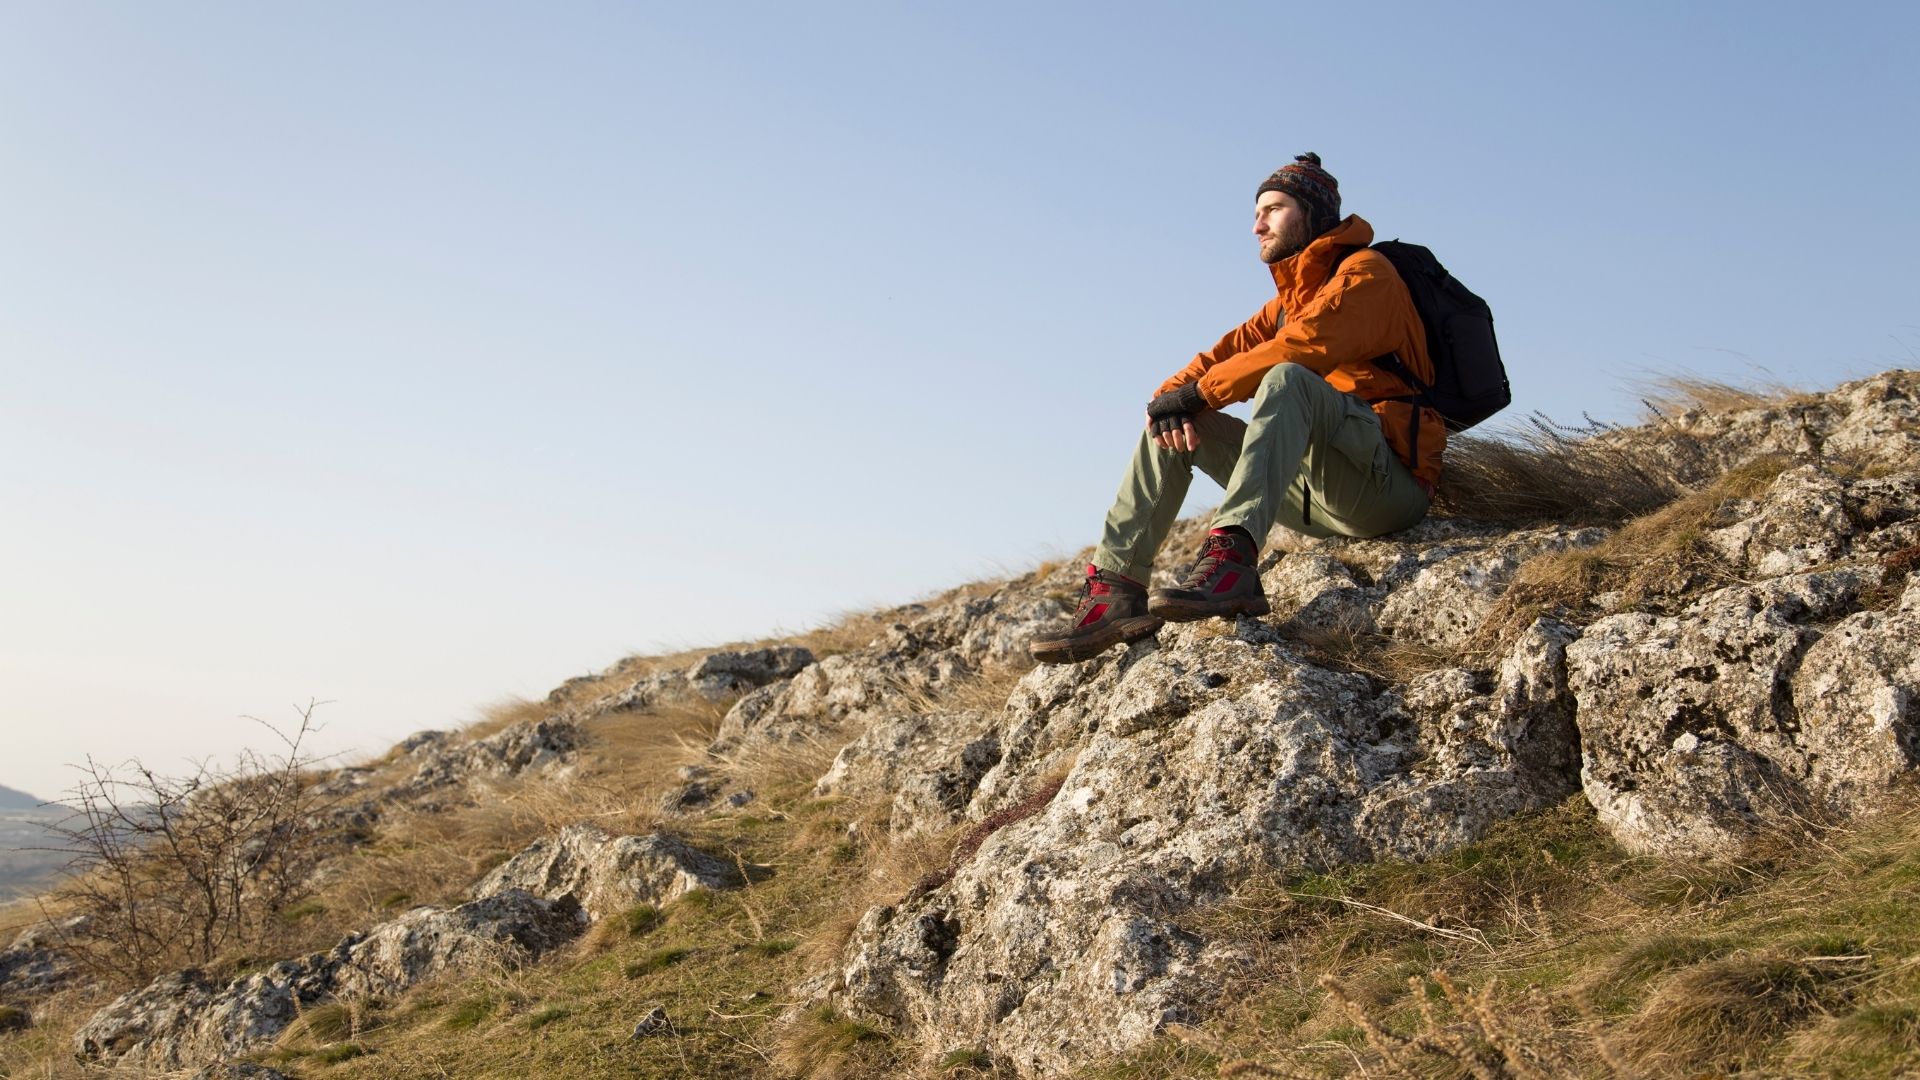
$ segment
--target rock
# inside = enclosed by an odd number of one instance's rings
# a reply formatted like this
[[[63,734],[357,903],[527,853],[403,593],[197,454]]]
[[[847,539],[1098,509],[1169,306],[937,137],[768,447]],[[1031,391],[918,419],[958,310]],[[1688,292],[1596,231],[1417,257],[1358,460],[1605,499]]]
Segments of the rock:
[[[1518,532],[1477,544],[1456,542],[1428,548],[1417,555],[1414,564],[1399,563],[1385,576],[1389,591],[1374,620],[1381,629],[1399,638],[1437,647],[1459,646],[1474,634],[1523,562],[1545,553],[1595,544],[1606,537],[1607,530],[1551,528]]]
[[[1847,512],[1844,484],[1818,466],[1806,465],[1782,473],[1770,486],[1754,508],[1737,523],[1708,532],[1705,540],[1727,558],[1730,565],[1763,578],[1803,572],[1836,560],[1847,552],[1856,529]]]
[[[1920,624],[1920,579],[1910,579],[1896,608],[1886,612],[1862,611],[1839,622],[1808,650],[1791,682],[1792,698],[1799,710],[1799,739],[1816,790],[1829,812],[1848,817],[1883,807],[1894,790],[1894,784],[1920,765]]]
[[[1846,513],[1863,532],[1852,540],[1854,555],[1883,555],[1920,545],[1920,473],[1907,473],[1854,481],[1846,485]]]
[[[672,1024],[663,1005],[654,1003],[636,1024],[630,1037],[632,1039],[639,1039],[661,1034],[669,1034],[672,1030]]]
[[[722,720],[709,751],[725,756],[752,746],[801,743],[820,738],[843,725],[863,726],[902,704],[901,697],[912,692],[926,693],[974,673],[953,649],[922,649],[905,627],[897,627],[891,648],[832,656],[805,669],[788,682],[752,693],[738,701]]]
[[[304,1009],[335,996],[391,995],[444,972],[496,965],[517,966],[571,939],[579,930],[578,908],[571,901],[552,902],[515,890],[450,909],[418,908],[367,933],[347,936],[328,953],[277,963],[270,968],[217,986],[196,968],[170,973],[98,1010],[74,1035],[74,1051],[82,1060],[128,1067],[182,1069],[240,1054],[276,1038]]]
[[[1859,803],[1845,791],[1883,788],[1887,770],[1898,770],[1902,743],[1911,739],[1912,715],[1897,704],[1912,639],[1901,645],[1897,635],[1910,630],[1906,616],[1870,617],[1845,624],[1862,654],[1855,663],[1826,648],[1814,670],[1796,678],[1810,649],[1823,635],[1818,624],[1844,616],[1873,577],[1865,571],[1847,568],[1716,590],[1696,601],[1676,618],[1624,613],[1596,621],[1567,651],[1570,686],[1577,702],[1583,749],[1583,787],[1604,822],[1622,844],[1635,852],[1731,856],[1762,827],[1818,808],[1843,810]],[[1864,703],[1878,699],[1888,735],[1834,761],[1814,747],[1835,730],[1865,734],[1874,721],[1835,709],[1831,701],[1847,702],[1832,680],[1860,678]],[[1832,695],[1796,693],[1796,684]],[[1859,755],[1880,760],[1868,768]]]
[[[685,671],[676,669],[637,677],[620,689],[592,700],[577,712],[579,717],[591,717],[606,713],[648,708],[657,702],[682,696],[690,689]]]
[[[982,777],[999,759],[998,743],[989,733],[989,718],[977,712],[938,711],[929,713],[909,712],[877,721],[840,750],[831,768],[815,784],[815,793],[892,802],[889,829],[896,836],[924,829],[941,829],[957,821]]]
[[[314,795],[326,798],[336,799],[359,792],[370,786],[375,769],[362,766],[350,766],[338,769],[330,776],[314,785],[311,790]]]
[[[1557,802],[1575,789],[1570,702],[1559,665],[1570,628],[1538,624],[1495,676],[1445,672],[1408,696],[1380,691],[1365,678],[1312,666],[1270,626],[1246,619],[1226,635],[1200,624],[1163,628],[1158,646],[1147,642],[1082,665],[1041,668],[1024,677],[992,731],[1003,753],[978,784],[964,817],[980,822],[1012,806],[1064,768],[1059,792],[1029,816],[1002,824],[944,882],[864,914],[828,989],[853,1014],[893,1027],[931,1052],[950,1045],[977,1045],[1022,1076],[1057,1075],[1150,1038],[1168,1022],[1197,1018],[1221,980],[1246,958],[1208,940],[1184,919],[1258,869],[1425,857],[1474,839],[1512,813]]]
[[[577,824],[537,841],[484,877],[474,888],[474,895],[485,898],[512,888],[552,900],[568,899],[577,905],[585,920],[599,919],[644,904],[660,907],[696,889],[718,890],[739,884],[739,869],[725,860],[703,853],[675,837],[659,834],[615,837],[593,825]]]
[[[1263,569],[1262,583],[1273,609],[1273,617],[1295,632],[1368,634],[1376,631],[1375,611],[1387,593],[1359,568],[1340,561],[1326,551],[1311,550],[1299,553],[1274,556],[1270,567]]]
[[[581,921],[579,905],[569,897],[547,900],[519,888],[490,894],[452,909],[418,908],[374,929],[347,947],[331,983],[334,994],[346,996],[391,995],[449,970],[466,970],[490,964],[516,966],[560,946],[577,935]]]
[[[556,716],[515,724],[493,735],[464,744],[452,745],[437,742],[423,745],[416,754],[422,761],[414,777],[396,790],[397,798],[413,799],[445,787],[486,779],[503,779],[555,768],[570,761],[583,741],[577,722]]]
[[[712,701],[742,693],[791,676],[815,661],[811,650],[793,646],[779,646],[742,652],[716,652],[704,658],[687,673],[688,682],[696,692]]]
[[[79,974],[77,965],[60,946],[70,936],[84,935],[91,920],[85,916],[75,916],[54,922],[37,923],[20,932],[9,947],[0,951],[0,1000],[21,1001],[36,999],[74,982]]]
[[[454,738],[450,732],[435,730],[423,730],[407,737],[397,744],[397,748],[403,755],[412,756],[426,750],[444,747]]]
[[[861,729],[912,710],[913,698],[934,694],[959,680],[975,676],[986,666],[1013,663],[1027,665],[1026,645],[1033,635],[1068,614],[1070,607],[1038,587],[1011,584],[982,597],[959,597],[932,607],[914,605],[900,611],[909,617],[888,627],[865,649],[829,657],[800,671],[789,682],[752,691],[738,701],[723,720],[709,750],[724,757],[755,746],[773,746],[818,740],[842,728]]]

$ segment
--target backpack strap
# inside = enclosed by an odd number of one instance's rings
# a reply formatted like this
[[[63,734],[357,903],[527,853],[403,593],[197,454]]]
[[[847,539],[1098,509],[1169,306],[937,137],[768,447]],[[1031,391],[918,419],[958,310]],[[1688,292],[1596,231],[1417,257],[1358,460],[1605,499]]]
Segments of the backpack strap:
[[[1398,378],[1415,390],[1414,394],[1378,399],[1385,401],[1405,402],[1414,406],[1410,411],[1409,432],[1409,455],[1413,460],[1409,468],[1417,467],[1419,459],[1419,444],[1422,410],[1433,407],[1430,397],[1431,385],[1417,377],[1400,359],[1396,353],[1390,352],[1367,361]],[[1349,256],[1366,247],[1349,247],[1337,255],[1329,272],[1329,281]]]

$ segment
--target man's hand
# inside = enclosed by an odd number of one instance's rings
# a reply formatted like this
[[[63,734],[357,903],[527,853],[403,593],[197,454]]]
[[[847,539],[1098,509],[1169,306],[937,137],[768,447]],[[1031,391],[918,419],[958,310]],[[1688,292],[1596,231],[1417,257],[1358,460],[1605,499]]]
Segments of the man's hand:
[[[1197,448],[1199,440],[1190,416],[1172,415],[1156,418],[1149,415],[1146,422],[1147,430],[1153,433],[1153,441],[1164,450],[1191,451]]]
[[[1187,452],[1197,449],[1199,439],[1192,423],[1192,416],[1208,407],[1196,383],[1189,383],[1154,398],[1147,407],[1147,427],[1157,445],[1165,449]]]

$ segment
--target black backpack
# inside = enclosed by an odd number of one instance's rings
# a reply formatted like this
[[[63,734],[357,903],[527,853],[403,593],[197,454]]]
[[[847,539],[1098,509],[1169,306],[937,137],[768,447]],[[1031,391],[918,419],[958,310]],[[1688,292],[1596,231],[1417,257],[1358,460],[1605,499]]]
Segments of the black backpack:
[[[1437,410],[1445,420],[1448,431],[1460,432],[1481,422],[1511,403],[1510,389],[1493,330],[1492,315],[1488,304],[1453,277],[1426,247],[1394,240],[1370,246],[1390,261],[1406,285],[1424,327],[1435,378],[1431,385],[1417,378],[1392,352],[1371,361],[1416,388],[1416,395],[1405,399]]]

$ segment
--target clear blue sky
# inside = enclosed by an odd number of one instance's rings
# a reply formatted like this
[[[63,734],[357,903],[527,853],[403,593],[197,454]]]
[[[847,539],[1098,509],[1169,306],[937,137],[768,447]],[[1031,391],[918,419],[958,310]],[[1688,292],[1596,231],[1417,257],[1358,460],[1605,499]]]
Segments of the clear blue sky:
[[[1379,233],[1425,242],[1493,304],[1517,396],[1512,415],[1633,417],[1632,378],[1670,371],[1818,386],[1920,360],[1920,219],[1911,202],[1920,170],[1920,18],[1911,4],[1478,5],[85,3],[0,3],[0,721],[8,735],[0,782],[50,796],[72,783],[63,762],[137,754],[162,767],[259,739],[240,714],[288,720],[292,702],[330,698],[325,749],[368,751],[638,651],[754,636],[1029,564],[1092,542],[1153,386],[1271,294],[1248,231],[1254,187],[1298,151],[1316,150]]]

